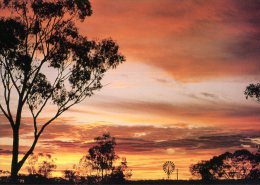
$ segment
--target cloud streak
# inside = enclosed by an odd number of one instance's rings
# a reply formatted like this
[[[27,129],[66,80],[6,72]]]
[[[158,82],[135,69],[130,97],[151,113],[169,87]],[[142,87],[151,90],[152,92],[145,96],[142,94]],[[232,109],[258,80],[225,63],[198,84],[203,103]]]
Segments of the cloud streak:
[[[126,126],[104,125],[77,126],[69,125],[65,126],[74,133],[69,136],[66,136],[66,131],[61,129],[56,131],[57,136],[62,135],[67,138],[65,140],[50,134],[44,136],[40,142],[43,147],[55,148],[59,151],[63,151],[72,150],[76,152],[87,151],[94,143],[93,138],[105,132],[109,132],[117,139],[117,149],[119,153],[129,153],[152,152],[165,150],[171,148],[186,150],[201,150],[220,149],[224,150],[228,148],[241,148],[244,144],[253,147],[255,146],[254,139],[260,138],[259,132],[252,130],[245,131],[233,130],[226,131],[220,128],[200,127],[191,129],[185,126],[181,127],[165,127],[143,126]]]
[[[182,120],[187,119],[193,122],[203,122],[208,124],[212,123],[222,125],[229,123],[231,124],[224,127],[232,126],[235,122],[237,125],[241,125],[241,128],[245,128],[250,127],[251,123],[253,127],[260,121],[260,117],[259,113],[260,111],[260,107],[256,105],[246,105],[230,103],[218,101],[207,102],[207,104],[199,103],[201,104],[192,103],[176,104],[165,102],[151,102],[138,100],[134,101],[129,101],[124,100],[120,101],[109,101],[97,103],[96,106],[104,108],[107,110],[112,110],[117,112],[121,114],[138,115],[145,115],[161,117],[161,119],[167,118],[172,119],[176,118],[181,121]],[[209,97],[215,99],[215,95],[204,93],[203,96]],[[242,126],[246,121],[248,125]]]

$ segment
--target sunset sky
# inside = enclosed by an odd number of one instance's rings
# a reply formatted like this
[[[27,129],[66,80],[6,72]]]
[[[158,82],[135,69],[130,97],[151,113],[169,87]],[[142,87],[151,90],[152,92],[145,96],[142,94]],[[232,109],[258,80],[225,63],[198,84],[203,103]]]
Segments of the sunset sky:
[[[115,70],[109,72],[103,81],[104,87],[93,96],[64,114],[46,129],[36,148],[35,153],[41,152],[50,153],[57,159],[58,168],[56,174],[65,169],[71,169],[88,150],[95,137],[100,135],[104,132],[109,132],[115,137],[117,142],[116,151],[120,157],[126,157],[129,165],[133,172],[132,179],[158,179],[167,178],[161,167],[165,161],[173,161],[179,170],[179,179],[190,179],[189,166],[197,162],[225,152],[245,148],[256,152],[256,145],[260,143],[260,104],[252,99],[245,100],[244,91],[248,83],[255,83],[260,81],[260,1],[254,0],[123,0],[92,0],[93,15],[83,23],[78,23],[81,34],[86,35],[91,39],[111,38],[119,43],[121,53],[126,57],[126,61]],[[12,136],[10,127],[0,111],[0,169],[10,170],[10,164]],[[25,151],[32,142],[33,128],[25,115],[22,127],[21,151]],[[41,119],[46,119],[52,112],[50,107]]]

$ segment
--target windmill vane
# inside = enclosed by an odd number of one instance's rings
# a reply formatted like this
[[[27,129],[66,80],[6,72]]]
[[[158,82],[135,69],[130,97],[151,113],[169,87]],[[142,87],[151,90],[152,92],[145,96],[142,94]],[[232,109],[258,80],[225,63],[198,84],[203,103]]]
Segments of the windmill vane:
[[[167,161],[163,164],[163,168],[164,172],[168,175],[167,176],[169,180],[171,174],[172,174],[175,169],[175,166],[173,162],[171,161]]]

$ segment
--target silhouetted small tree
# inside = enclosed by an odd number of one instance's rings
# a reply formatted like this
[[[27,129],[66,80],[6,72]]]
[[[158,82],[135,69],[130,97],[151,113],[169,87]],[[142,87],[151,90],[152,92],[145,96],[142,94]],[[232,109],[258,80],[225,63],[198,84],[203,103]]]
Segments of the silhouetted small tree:
[[[110,134],[108,133],[104,133],[102,136],[98,137],[95,138],[95,143],[96,145],[90,148],[88,152],[89,153],[86,158],[91,161],[94,168],[94,169],[102,171],[101,172],[101,177],[103,181],[104,176],[104,172],[106,172],[106,174],[113,169],[113,163],[118,157],[115,153],[115,144],[116,146],[115,138],[110,136]]]
[[[126,158],[122,158],[121,164],[113,169],[111,175],[107,178],[109,178],[109,182],[114,183],[123,183],[128,179],[130,179],[132,175],[132,171],[128,168],[127,163],[127,162]]]
[[[34,154],[29,157],[28,163],[27,170],[30,175],[41,175],[41,176],[46,178],[50,177],[52,172],[56,169],[57,165],[56,167],[55,161],[50,154],[46,154],[40,153],[37,155]]]
[[[122,160],[119,166],[114,165],[115,161],[119,158],[115,151],[116,139],[113,137],[108,133],[104,133],[103,135],[94,139],[95,141],[94,146],[93,146],[88,150],[88,154],[80,159],[80,162],[77,169],[81,169],[78,171],[83,171],[84,173],[84,168],[88,171],[92,169],[96,172],[95,176],[94,174],[88,173],[88,180],[91,180],[91,182],[95,181],[96,182],[100,182],[100,181],[108,183],[121,183],[125,182],[125,180],[130,178],[132,176],[132,172],[128,167],[126,158],[122,158]]]

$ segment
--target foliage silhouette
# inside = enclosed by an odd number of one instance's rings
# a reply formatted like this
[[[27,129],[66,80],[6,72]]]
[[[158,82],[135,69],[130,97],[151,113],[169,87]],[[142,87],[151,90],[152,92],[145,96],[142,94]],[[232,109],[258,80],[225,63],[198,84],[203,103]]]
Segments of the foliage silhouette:
[[[256,83],[258,84],[252,84],[248,85],[244,93],[247,99],[249,98],[247,97],[254,98],[259,102],[260,102],[260,83]]]
[[[0,170],[0,176],[6,176],[10,175],[10,172],[5,170]]]
[[[127,179],[130,179],[132,175],[132,170],[129,169],[127,165],[127,161],[126,158],[122,158],[121,164],[117,167],[114,167],[110,176],[109,178],[108,176],[108,181],[111,183],[125,183]]]
[[[46,178],[50,177],[53,170],[55,170],[57,167],[55,163],[55,161],[50,154],[46,154],[40,153],[36,155],[34,154],[29,156],[27,170],[30,175],[39,175]]]
[[[191,164],[190,170],[192,175],[200,177],[202,180],[209,181],[217,179],[259,179],[260,177],[260,154],[258,153],[254,154],[250,152],[247,150],[238,150],[233,153],[227,152],[218,156],[215,156],[211,159],[207,161],[202,161],[196,164],[192,165]]]
[[[83,21],[92,14],[91,6],[89,0],[36,0],[32,1],[24,0],[0,0],[0,11],[6,10],[10,12],[10,16],[1,13],[0,24],[0,76],[2,88],[3,102],[0,103],[0,109],[9,122],[13,132],[13,142],[11,172],[12,181],[17,181],[17,174],[27,159],[33,152],[40,137],[46,127],[67,110],[76,104],[80,103],[87,97],[92,96],[95,91],[102,88],[101,80],[106,72],[110,69],[116,68],[120,63],[124,61],[124,57],[119,52],[119,47],[113,40],[109,39],[98,41],[92,41],[80,34],[76,24],[77,20]],[[34,132],[34,138],[30,148],[18,161],[19,151],[20,127],[22,123],[23,113],[26,109],[30,111],[33,122]],[[45,109],[49,105],[56,106],[56,111],[52,117],[39,124],[39,119]],[[53,75],[46,75],[49,71]]]
[[[65,179],[69,181],[69,183],[74,183],[76,180],[77,176],[76,171],[72,170],[64,170],[64,175]]]
[[[214,176],[211,174],[209,168],[210,170],[209,162],[205,161],[201,161],[194,165],[191,165],[190,170],[192,175],[195,176],[199,177],[203,180],[206,181],[210,181],[214,180]]]

